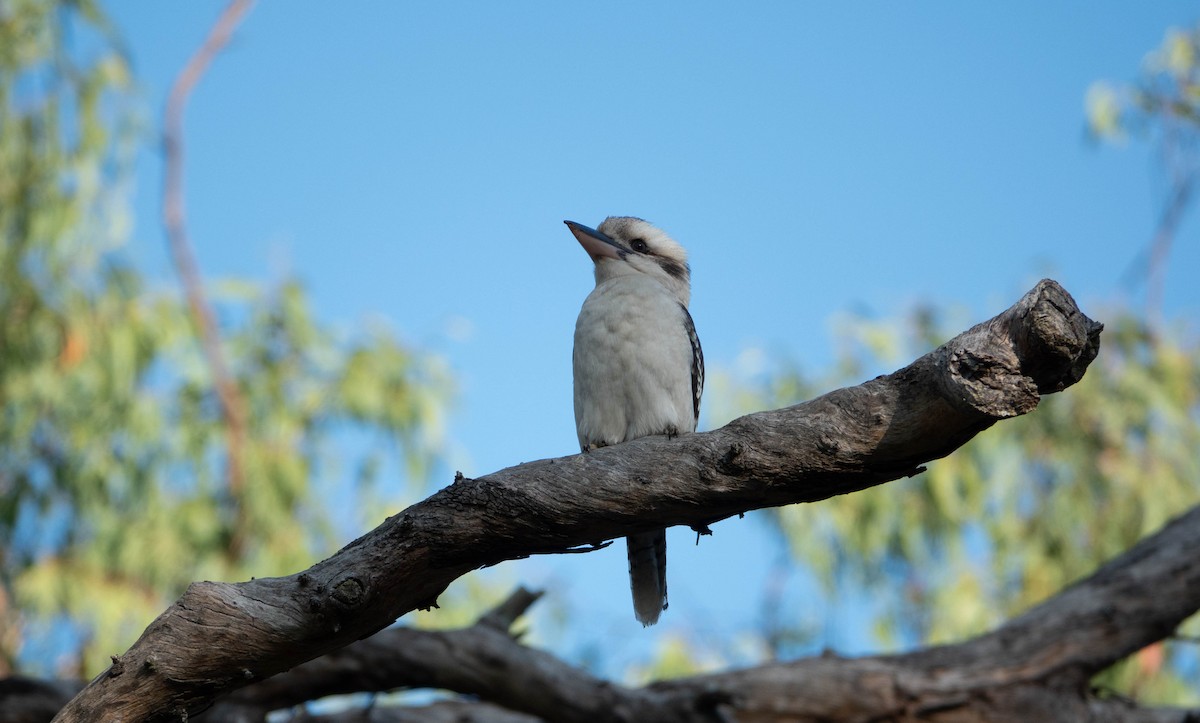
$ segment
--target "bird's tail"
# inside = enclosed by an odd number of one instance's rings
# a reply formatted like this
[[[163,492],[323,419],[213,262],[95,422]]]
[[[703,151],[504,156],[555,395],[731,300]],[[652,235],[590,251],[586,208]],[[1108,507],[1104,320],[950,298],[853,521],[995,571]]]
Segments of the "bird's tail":
[[[627,546],[631,589],[636,619],[646,627],[656,623],[662,610],[667,609],[666,558],[666,529],[627,537]]]

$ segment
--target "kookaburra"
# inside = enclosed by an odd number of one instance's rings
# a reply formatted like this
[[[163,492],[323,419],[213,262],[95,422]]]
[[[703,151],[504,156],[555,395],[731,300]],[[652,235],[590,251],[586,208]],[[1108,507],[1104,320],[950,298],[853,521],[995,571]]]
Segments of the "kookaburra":
[[[704,380],[703,354],[688,307],[690,296],[690,271],[685,250],[666,234],[646,221],[631,217],[608,217],[595,230],[570,221],[565,222],[594,263],[596,285],[583,304],[576,324],[573,355],[574,409],[578,438],[582,451],[652,435],[674,435],[695,432]],[[646,626],[655,623],[667,605],[665,529],[627,537],[630,580],[636,618]]]

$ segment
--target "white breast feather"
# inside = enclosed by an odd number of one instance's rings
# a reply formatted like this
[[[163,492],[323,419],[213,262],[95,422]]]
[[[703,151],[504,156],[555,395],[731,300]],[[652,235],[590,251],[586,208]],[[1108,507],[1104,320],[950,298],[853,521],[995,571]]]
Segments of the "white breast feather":
[[[694,432],[695,420],[691,373],[692,349],[680,304],[662,285],[650,279],[626,276],[609,280],[596,287],[584,303],[576,326],[574,350],[574,407],[580,445],[614,444],[652,434],[661,434],[672,428],[680,432]]]

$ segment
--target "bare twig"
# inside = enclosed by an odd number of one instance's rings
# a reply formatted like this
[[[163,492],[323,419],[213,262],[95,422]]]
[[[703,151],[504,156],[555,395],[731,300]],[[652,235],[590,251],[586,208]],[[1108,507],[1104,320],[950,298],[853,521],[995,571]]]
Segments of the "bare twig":
[[[1188,173],[1183,178],[1173,181],[1169,199],[1165,205],[1149,249],[1149,256],[1147,268],[1147,292],[1146,305],[1149,318],[1158,320],[1162,314],[1167,259],[1177,228],[1190,201],[1195,181],[1195,174]]]
[[[1200,119],[1193,104],[1185,100],[1190,92],[1190,86],[1178,78],[1167,91],[1146,90],[1141,93],[1139,102],[1149,119],[1159,118],[1161,129],[1159,151],[1168,179],[1168,190],[1150,243],[1131,263],[1125,277],[1139,281],[1143,270],[1146,287],[1145,305],[1147,317],[1153,322],[1161,322],[1165,292],[1165,280],[1168,257],[1184,213],[1190,204],[1196,184],[1200,177],[1200,159],[1197,155],[1196,144],[1200,137],[1196,132]]]
[[[240,512],[244,475],[244,445],[248,417],[245,402],[230,372],[224,357],[212,310],[206,298],[193,249],[186,231],[183,185],[184,150],[183,143],[183,113],[190,93],[213,59],[225,45],[247,11],[253,4],[253,0],[233,0],[221,14],[204,43],[179,74],[168,97],[164,117],[164,150],[165,160],[162,214],[173,261],[184,287],[190,311],[199,334],[204,355],[209,366],[225,423],[228,452],[227,477],[229,491],[239,509],[238,520],[243,519]],[[235,523],[229,554],[236,557],[244,542],[243,523]]]
[[[508,630],[515,622],[521,616],[527,611],[530,606],[542,596],[542,591],[532,591],[522,586],[520,586],[503,601],[480,617],[476,624],[490,626],[499,630]]]

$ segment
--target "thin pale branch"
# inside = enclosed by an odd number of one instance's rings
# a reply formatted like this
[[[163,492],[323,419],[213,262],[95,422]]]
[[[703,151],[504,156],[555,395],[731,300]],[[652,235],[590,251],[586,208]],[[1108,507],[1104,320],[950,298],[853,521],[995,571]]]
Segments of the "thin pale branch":
[[[248,415],[245,402],[226,362],[213,313],[205,294],[195,255],[187,232],[184,195],[184,160],[183,119],[185,107],[192,91],[214,58],[227,42],[255,0],[233,0],[222,12],[200,49],[194,54],[176,79],[168,97],[164,117],[164,181],[162,203],[162,215],[173,262],[183,285],[191,314],[199,335],[204,356],[208,364],[225,423],[227,448],[227,483],[231,495],[240,510],[245,477],[244,453]],[[230,554],[236,556],[246,539],[240,511],[230,546]]]
[[[1170,197],[1165,205],[1149,248],[1149,258],[1147,264],[1147,294],[1146,301],[1148,317],[1155,320],[1161,320],[1165,290],[1165,280],[1168,256],[1178,228],[1184,213],[1189,205],[1196,180],[1195,172],[1190,172],[1172,181]]]

